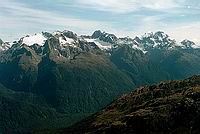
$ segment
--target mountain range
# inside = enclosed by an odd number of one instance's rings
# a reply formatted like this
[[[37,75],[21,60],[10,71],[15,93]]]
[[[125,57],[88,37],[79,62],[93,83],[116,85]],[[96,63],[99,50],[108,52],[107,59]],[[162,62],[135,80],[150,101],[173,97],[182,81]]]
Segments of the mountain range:
[[[119,38],[113,34],[106,33],[99,30],[95,31],[91,36],[85,35],[78,35],[74,32],[65,30],[66,31],[57,31],[52,33],[44,32],[33,35],[28,35],[12,43],[4,42],[0,39],[0,107],[1,111],[0,126],[0,132],[20,133],[29,131],[33,129],[37,130],[42,129],[66,127],[96,112],[109,104],[118,97],[125,93],[129,93],[133,89],[142,85],[149,85],[164,80],[182,79],[196,74],[200,74],[200,45],[188,40],[178,43],[163,32],[147,33],[140,37],[131,38],[129,37]]]

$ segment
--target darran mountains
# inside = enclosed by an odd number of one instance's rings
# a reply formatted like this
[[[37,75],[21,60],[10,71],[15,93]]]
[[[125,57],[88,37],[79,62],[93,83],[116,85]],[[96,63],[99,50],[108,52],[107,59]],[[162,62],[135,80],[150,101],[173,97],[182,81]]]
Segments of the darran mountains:
[[[123,38],[119,38],[112,34],[97,30],[90,36],[83,35],[79,36],[71,31],[57,31],[52,33],[44,32],[30,36],[23,37],[18,41],[11,43],[0,41],[0,132],[8,132],[13,133],[28,132],[33,130],[37,131],[44,129],[66,127],[96,112],[109,104],[118,97],[125,93],[129,92],[136,87],[143,85],[147,85],[165,80],[182,79],[196,74],[200,74],[200,45],[188,40],[185,40],[179,43],[172,39],[164,32],[148,33],[140,37],[131,38],[127,37]]]

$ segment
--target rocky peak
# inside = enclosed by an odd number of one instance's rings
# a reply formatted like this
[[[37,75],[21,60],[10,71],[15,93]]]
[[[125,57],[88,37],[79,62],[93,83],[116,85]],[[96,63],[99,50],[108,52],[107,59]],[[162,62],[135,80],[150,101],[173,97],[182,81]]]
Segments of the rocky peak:
[[[162,39],[170,37],[168,35],[161,31],[159,31],[154,34],[154,38],[162,38]]]
[[[94,32],[92,36],[93,39],[97,39],[98,37],[98,39],[103,41],[105,42],[112,43],[110,44],[116,43],[118,39],[114,34],[110,34],[105,32],[100,32],[102,31],[98,30]]]
[[[144,35],[140,38],[136,37],[138,38],[135,38],[137,42],[143,44],[143,46],[147,49],[152,48],[167,49],[174,48],[176,43],[175,40],[170,39],[168,35],[163,32],[159,31],[155,33],[151,32],[152,33],[145,33],[145,35]]]
[[[47,32],[42,32],[43,36],[47,38],[53,37],[53,35],[51,33]]]
[[[102,36],[103,33],[99,30],[95,31],[92,35],[92,38],[96,39],[94,38],[100,38],[98,37]]]
[[[71,31],[65,30],[64,32],[63,30],[63,35],[69,38],[71,38],[77,40],[77,34]]]
[[[53,36],[58,37],[63,36],[77,40],[77,34],[73,32],[68,30],[63,30],[65,31],[57,31],[53,32]]]
[[[186,39],[182,41],[181,44],[182,45],[184,46],[182,47],[189,49],[193,48],[194,45],[195,47],[195,43],[189,40]]]

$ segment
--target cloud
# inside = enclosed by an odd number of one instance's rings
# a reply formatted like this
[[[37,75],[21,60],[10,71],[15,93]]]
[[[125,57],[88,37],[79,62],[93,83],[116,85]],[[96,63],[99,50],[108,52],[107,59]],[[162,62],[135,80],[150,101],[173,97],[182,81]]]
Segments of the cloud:
[[[83,8],[90,8],[102,11],[106,11],[113,12],[121,13],[130,12],[138,9],[137,5],[137,1],[129,0],[77,0],[77,3],[83,6],[85,7]]]
[[[45,11],[37,9],[30,8],[30,7],[24,4],[20,3],[12,2],[8,0],[7,2],[2,2],[4,3],[0,5],[0,8],[2,8],[6,9],[9,14],[1,15],[6,17],[4,18],[7,19],[17,19],[22,21],[22,23],[25,19],[25,21],[42,23],[52,25],[60,25],[64,26],[68,25],[74,27],[87,28],[93,26],[98,26],[103,23],[102,22],[86,20],[75,18],[71,16],[65,16],[55,13],[49,11]],[[5,21],[3,18],[2,21]],[[10,23],[12,23],[11,20]]]
[[[180,7],[184,0],[159,0],[161,1],[155,0],[75,0],[76,3],[83,8],[89,8],[101,11],[104,11],[116,13],[122,13],[133,12],[139,10],[143,8],[146,8],[156,10],[164,10],[173,8],[178,7]]]
[[[199,32],[200,26],[200,22],[194,22],[190,23],[185,23],[177,25],[172,26],[168,28],[164,29],[167,33],[170,33],[168,34],[172,36],[170,37],[177,39],[179,41],[183,41],[181,40],[188,39],[194,41],[195,43],[199,43],[200,45],[200,36]]]
[[[174,37],[179,40],[186,38],[196,40],[200,40],[198,33],[198,29],[200,29],[199,20],[200,15],[199,10],[200,2],[194,2],[195,0],[156,0],[90,0],[57,0],[53,1],[47,0],[34,2],[17,0],[0,0],[0,37],[6,40],[12,40],[20,37],[26,34],[32,34],[37,32],[46,31],[62,30],[66,29],[74,31],[80,34],[91,34],[94,30],[99,29],[113,33],[119,36],[126,36],[128,35],[132,37],[143,34],[149,31],[156,31],[160,30],[165,31]],[[190,34],[183,32],[187,30]]]
[[[0,14],[0,24],[1,22],[0,29],[1,29],[0,36],[5,36],[2,34],[6,34],[6,32],[16,32],[17,36],[21,36],[22,32],[28,32],[36,31],[51,30],[53,29],[56,30],[60,28],[68,28],[72,30],[86,32],[99,28],[111,27],[107,22],[91,20],[81,19],[68,15],[59,14],[55,12],[48,11],[31,8],[29,5],[23,3],[17,2],[15,2],[11,0],[4,1],[0,0],[0,10],[2,11]]]

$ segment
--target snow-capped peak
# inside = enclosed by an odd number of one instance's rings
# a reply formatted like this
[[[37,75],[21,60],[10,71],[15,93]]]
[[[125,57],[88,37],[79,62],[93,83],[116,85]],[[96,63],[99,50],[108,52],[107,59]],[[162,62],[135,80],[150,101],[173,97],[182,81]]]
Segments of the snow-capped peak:
[[[146,49],[153,48],[168,49],[174,48],[176,45],[176,44],[175,40],[170,39],[168,35],[163,32],[160,31],[155,33],[152,32],[146,33],[142,36],[139,38],[137,38],[136,42],[138,42],[143,45]]]
[[[25,45],[31,46],[35,44],[38,44],[39,46],[43,46],[45,42],[47,39],[42,33],[37,33],[39,34],[31,35],[33,36],[27,35],[27,36],[22,38],[21,41],[22,39],[22,44],[27,44]]]
[[[152,32],[145,33],[143,36],[137,36],[134,38],[127,37],[121,38],[116,37],[114,34],[110,34],[105,32],[101,32],[100,30],[95,31],[92,36],[79,36],[75,33],[71,31],[67,30],[63,30],[65,31],[56,31],[52,33],[44,32],[33,35],[32,36],[28,35],[22,38],[18,42],[13,44],[13,45],[18,46],[18,43],[21,47],[24,44],[28,46],[32,46],[32,45],[36,44],[40,45],[37,47],[43,46],[48,39],[53,38],[58,41],[59,41],[59,49],[65,49],[69,47],[78,48],[82,49],[83,46],[86,45],[85,48],[98,48],[102,50],[109,51],[113,51],[111,50],[116,49],[122,46],[128,45],[134,49],[140,50],[144,53],[145,53],[151,49],[157,49],[170,50],[174,48],[183,49],[189,49],[189,48],[193,49],[200,48],[200,44],[195,44],[194,42],[187,40],[185,40],[180,43],[176,43],[176,41],[172,39],[166,34],[163,32],[159,31],[154,33]],[[4,43],[0,39],[0,47],[1,51],[9,49],[11,45],[8,44],[10,43]]]
[[[200,48],[200,44],[196,44],[192,41],[186,39],[182,41],[181,44],[182,48],[186,49],[190,49],[195,48],[193,49]]]
[[[66,46],[77,47],[76,42],[77,44],[77,38],[78,38],[76,34],[71,31],[67,30],[63,30],[65,31],[60,32],[62,31],[57,31],[53,32],[53,34],[52,35],[57,38],[58,38],[60,44],[62,49],[65,49]]]
[[[51,35],[56,36],[61,36],[62,35],[69,38],[77,39],[77,34],[73,32],[68,30],[63,30],[65,31],[57,31],[53,32],[53,34]]]
[[[161,31],[159,31],[154,34],[154,38],[157,38],[155,37],[160,38],[168,38],[169,36],[163,32]]]

